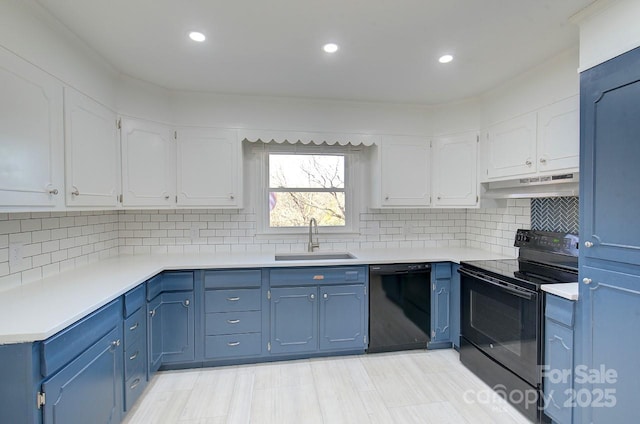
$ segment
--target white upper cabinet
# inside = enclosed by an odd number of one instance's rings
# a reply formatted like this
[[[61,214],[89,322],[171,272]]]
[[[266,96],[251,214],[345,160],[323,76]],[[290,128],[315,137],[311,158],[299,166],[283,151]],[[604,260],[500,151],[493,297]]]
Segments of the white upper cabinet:
[[[406,136],[384,136],[376,150],[373,160],[372,181],[372,207],[378,208],[395,207],[430,207],[431,196],[430,163],[430,144],[425,138]]]
[[[115,113],[82,94],[72,89],[65,88],[64,110],[65,122],[65,158],[66,180],[66,206],[116,207],[119,187],[119,153],[117,123],[117,117]]]
[[[242,152],[241,142],[237,138],[237,131],[231,130],[197,128],[186,128],[177,130],[177,206],[199,206],[217,208],[242,208],[242,168],[241,164]]]
[[[536,130],[537,116],[535,112],[503,122],[488,128],[486,143],[487,149],[487,170],[486,174],[488,178],[510,177],[516,175],[524,175],[536,172]]]
[[[478,135],[475,131],[463,134],[434,138],[432,146],[433,205],[437,207],[476,206],[478,202],[477,155]]]
[[[47,209],[63,206],[63,174],[64,158],[63,154],[62,87],[55,79],[14,55],[0,48],[0,209],[13,210],[23,207],[47,207]]]
[[[176,203],[176,142],[173,129],[163,125],[146,121],[122,118],[121,135],[122,163],[122,203],[124,207],[174,207]]]
[[[538,115],[538,159],[537,168],[539,172],[544,173],[562,170],[577,170],[579,166],[579,98],[576,96],[554,104],[541,110]]]
[[[485,147],[486,169],[481,175],[486,182],[538,174],[543,175],[559,172],[577,172],[579,164],[579,98],[575,96],[570,98],[554,103],[539,110],[501,123],[490,127],[487,133]]]

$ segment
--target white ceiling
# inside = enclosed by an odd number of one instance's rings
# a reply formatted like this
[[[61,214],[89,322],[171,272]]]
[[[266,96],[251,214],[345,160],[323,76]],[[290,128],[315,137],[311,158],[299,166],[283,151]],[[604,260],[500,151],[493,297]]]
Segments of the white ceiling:
[[[578,28],[567,21],[570,16],[590,4],[591,0],[131,0],[36,0],[121,73],[171,89],[259,95],[269,95],[430,104],[446,102],[477,95],[578,43]],[[191,42],[186,35],[193,30],[204,32],[208,38],[203,44]],[[340,44],[340,50],[334,55],[325,54],[321,48],[326,41]],[[447,65],[438,64],[437,58],[444,53],[454,53],[455,61]]]

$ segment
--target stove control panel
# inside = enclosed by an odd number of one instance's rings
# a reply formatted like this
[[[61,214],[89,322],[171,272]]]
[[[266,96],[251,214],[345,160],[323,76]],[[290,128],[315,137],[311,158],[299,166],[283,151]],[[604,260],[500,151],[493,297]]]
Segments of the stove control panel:
[[[576,256],[578,255],[579,238],[576,234],[557,232],[551,232],[535,230],[529,230],[519,229],[516,234],[514,246],[554,253]]]

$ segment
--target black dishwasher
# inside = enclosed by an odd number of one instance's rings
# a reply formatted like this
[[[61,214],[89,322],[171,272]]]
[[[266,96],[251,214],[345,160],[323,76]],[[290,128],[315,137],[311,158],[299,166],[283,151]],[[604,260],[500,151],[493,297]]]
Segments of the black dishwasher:
[[[369,300],[369,340],[368,353],[394,351],[414,349],[426,349],[429,340],[430,326],[431,285],[430,281],[431,265],[423,263],[370,265],[369,270],[370,295]]]

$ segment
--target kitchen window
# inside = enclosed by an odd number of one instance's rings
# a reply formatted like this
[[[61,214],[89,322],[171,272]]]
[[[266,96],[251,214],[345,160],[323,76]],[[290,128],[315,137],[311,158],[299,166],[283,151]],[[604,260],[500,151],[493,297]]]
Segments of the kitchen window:
[[[259,216],[259,232],[269,234],[293,234],[307,232],[310,219],[315,218],[321,233],[352,233],[356,227],[358,203],[353,189],[358,165],[358,150],[350,146],[306,145],[299,144],[289,145],[271,145],[263,144],[263,168],[260,199],[256,205]]]

